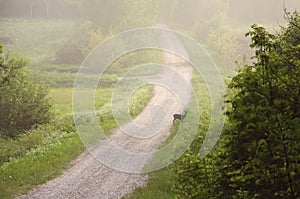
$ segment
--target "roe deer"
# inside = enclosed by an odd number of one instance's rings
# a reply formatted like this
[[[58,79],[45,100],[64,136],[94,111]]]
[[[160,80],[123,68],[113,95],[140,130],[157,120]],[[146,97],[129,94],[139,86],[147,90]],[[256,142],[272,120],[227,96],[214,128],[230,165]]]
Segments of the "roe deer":
[[[173,116],[174,120],[173,118],[173,124],[175,124],[175,120],[177,119],[182,120],[185,118],[187,112],[185,111],[184,110],[184,114],[174,114]]]

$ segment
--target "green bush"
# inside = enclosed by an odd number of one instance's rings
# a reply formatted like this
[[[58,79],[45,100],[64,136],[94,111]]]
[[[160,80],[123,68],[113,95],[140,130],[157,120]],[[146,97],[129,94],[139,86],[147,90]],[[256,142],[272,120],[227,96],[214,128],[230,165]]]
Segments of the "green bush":
[[[300,106],[299,102],[300,74],[300,17],[297,12],[292,15],[287,15],[288,23],[288,27],[283,29],[281,33],[274,35],[267,32],[264,27],[257,26],[256,24],[252,25],[252,30],[247,35],[251,36],[252,42],[251,47],[255,49],[255,62],[251,65],[246,65],[232,80],[229,86],[232,95],[229,99],[230,108],[228,114],[228,120],[229,124],[223,134],[223,157],[219,157],[219,173],[217,190],[219,190],[219,197],[223,198],[229,195],[236,198],[300,198],[300,193],[299,189],[300,181],[299,166],[300,156],[300,146],[299,142],[300,136]]]
[[[35,125],[40,124],[48,123],[51,119],[53,115],[51,111],[52,107],[52,103],[50,99],[46,98],[48,91],[45,86],[34,83],[31,79],[29,74],[24,69],[28,64],[28,60],[25,58],[17,54],[11,54],[10,52],[4,53],[2,44],[0,44],[0,108],[1,112],[0,117],[0,131],[2,136],[9,137],[15,137],[19,134],[28,130]]]
[[[217,148],[211,151],[210,155],[201,159],[198,154],[202,141],[201,137],[197,137],[184,155],[179,158],[173,166],[174,176],[174,182],[173,189],[179,198],[299,198],[300,176],[299,172],[300,134],[300,106],[299,102],[300,74],[300,16],[297,12],[292,15],[288,14],[287,18],[289,23],[287,28],[283,28],[281,33],[275,35],[268,33],[264,27],[253,25],[252,30],[246,35],[251,36],[252,42],[250,46],[255,49],[255,56],[251,65],[245,65],[232,80],[230,84],[226,102],[228,103],[227,111],[228,119]],[[200,130],[204,129],[205,125],[201,119]]]

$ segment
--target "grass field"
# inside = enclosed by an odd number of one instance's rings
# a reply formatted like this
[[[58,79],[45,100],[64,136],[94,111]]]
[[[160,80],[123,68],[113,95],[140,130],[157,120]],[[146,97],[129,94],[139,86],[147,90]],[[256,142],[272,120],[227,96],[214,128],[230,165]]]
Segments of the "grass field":
[[[46,182],[62,173],[62,171],[70,166],[69,161],[77,157],[84,149],[84,147],[80,139],[76,133],[66,133],[59,139],[55,139],[46,145],[39,146],[33,150],[29,151],[24,157],[15,159],[5,164],[0,167],[0,198],[13,198],[15,195],[25,193],[33,188],[38,185]]]
[[[57,111],[58,114],[61,115],[72,114],[72,95],[73,89],[71,88],[58,88],[56,89],[50,89],[50,92],[48,96],[54,100],[55,107]],[[102,89],[98,89],[96,90],[95,109],[99,109],[107,103],[108,103],[111,97],[112,92],[113,88],[106,88]]]

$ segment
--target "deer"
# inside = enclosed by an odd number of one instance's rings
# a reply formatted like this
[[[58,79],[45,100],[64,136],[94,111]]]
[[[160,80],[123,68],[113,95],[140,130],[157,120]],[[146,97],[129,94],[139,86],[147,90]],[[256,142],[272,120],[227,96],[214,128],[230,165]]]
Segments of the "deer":
[[[184,111],[184,114],[174,114],[173,117],[173,124],[175,124],[175,120],[177,119],[182,120],[184,119],[187,113],[187,111]]]

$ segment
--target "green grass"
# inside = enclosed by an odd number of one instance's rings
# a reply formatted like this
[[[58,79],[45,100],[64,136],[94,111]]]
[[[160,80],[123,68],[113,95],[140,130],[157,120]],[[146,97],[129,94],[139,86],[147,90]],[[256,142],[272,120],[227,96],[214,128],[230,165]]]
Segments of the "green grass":
[[[48,96],[54,100],[55,107],[59,115],[60,115],[72,114],[72,99],[73,89],[71,88],[57,88],[55,89],[50,89]],[[107,88],[103,89],[97,89],[96,92],[95,105],[96,109],[99,109],[106,104],[110,100],[112,92],[112,88]]]
[[[138,188],[130,195],[124,198],[129,199],[164,199],[175,198],[175,194],[172,190],[172,173],[169,168],[165,168],[158,171],[149,174],[150,179],[146,187]]]
[[[62,171],[70,166],[69,162],[80,154],[84,149],[84,147],[80,139],[76,133],[66,133],[65,136],[58,140],[55,140],[49,144],[44,146],[39,147],[32,151],[28,152],[28,154],[22,158],[14,160],[8,163],[6,163],[0,167],[0,198],[12,198],[19,194],[26,193],[30,190],[36,186],[56,177],[62,173]]]
[[[111,88],[107,88],[105,89],[97,89],[95,96],[95,109],[98,110],[99,123],[102,128],[107,135],[109,135],[113,129],[117,127],[117,125],[114,120],[111,110],[110,102],[113,89]],[[128,106],[129,108],[129,113],[132,118],[136,117],[140,113],[141,113],[143,109],[147,104],[150,99],[151,99],[153,90],[153,86],[149,85],[137,89],[130,97],[129,104]],[[63,88],[59,89],[51,89],[48,96],[54,100],[55,107],[59,115],[72,114],[72,94],[73,90],[69,88]],[[127,107],[122,106],[120,111],[126,111]],[[123,95],[124,94],[120,94],[120,101]],[[128,122],[127,120],[123,122]]]
[[[119,93],[118,97],[120,98],[120,103],[114,104],[115,111],[116,109],[118,113],[124,113],[128,111],[129,108],[129,114],[131,118],[132,119],[142,112],[142,111],[149,101],[151,99],[153,91],[153,86],[151,85],[147,85],[142,87],[141,87],[133,92],[131,96],[130,95],[129,103],[127,106],[122,103],[121,104],[121,100],[123,100],[124,96],[128,95],[129,94],[125,91],[121,91],[124,93]],[[111,102],[107,103],[100,109],[97,115],[99,119],[99,124],[106,135],[110,135],[113,129],[117,127],[117,123],[115,121],[112,111]],[[122,123],[123,124],[129,122],[127,118],[120,118]],[[97,94],[96,97],[97,99]]]

